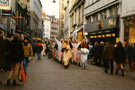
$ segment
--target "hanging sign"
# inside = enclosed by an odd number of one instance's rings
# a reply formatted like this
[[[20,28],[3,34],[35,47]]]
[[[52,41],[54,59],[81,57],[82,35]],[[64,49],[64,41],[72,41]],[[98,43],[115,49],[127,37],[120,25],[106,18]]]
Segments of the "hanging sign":
[[[12,0],[0,0],[0,9],[3,10],[10,10],[11,8],[10,9],[11,1]]]

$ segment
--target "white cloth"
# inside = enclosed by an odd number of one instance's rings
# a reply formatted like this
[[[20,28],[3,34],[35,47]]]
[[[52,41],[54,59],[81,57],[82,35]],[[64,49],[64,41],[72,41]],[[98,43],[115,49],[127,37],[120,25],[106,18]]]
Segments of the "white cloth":
[[[87,60],[87,56],[89,55],[85,54],[82,54],[81,52],[81,63],[85,63]]]
[[[85,48],[81,48],[81,63],[86,63],[89,52],[89,50]]]
[[[56,39],[55,39],[58,46],[58,50],[61,51],[62,49],[62,43]]]

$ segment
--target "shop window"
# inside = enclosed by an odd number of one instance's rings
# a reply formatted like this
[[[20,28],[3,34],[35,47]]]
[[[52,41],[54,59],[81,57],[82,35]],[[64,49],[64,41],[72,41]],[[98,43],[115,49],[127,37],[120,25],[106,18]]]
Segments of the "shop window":
[[[131,43],[135,43],[135,17],[131,18],[129,18],[124,21],[125,26],[124,24],[125,27],[125,31],[124,40],[127,42]]]

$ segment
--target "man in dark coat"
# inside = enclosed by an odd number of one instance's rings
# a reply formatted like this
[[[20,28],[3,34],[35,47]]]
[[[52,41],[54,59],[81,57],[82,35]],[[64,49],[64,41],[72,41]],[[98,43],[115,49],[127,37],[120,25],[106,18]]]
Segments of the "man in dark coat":
[[[2,68],[3,59],[4,53],[4,38],[3,40],[4,32],[2,31],[0,31],[0,71]]]
[[[11,50],[10,48],[11,52],[11,59],[10,57],[11,63],[11,70],[10,70],[7,82],[7,85],[10,85],[10,81],[13,77],[13,85],[16,85],[16,80],[18,77],[18,75],[19,69],[22,64],[21,64],[24,58],[24,53],[22,43],[20,37],[20,35],[19,34],[15,34],[14,37],[14,38],[11,42],[10,47],[11,45]]]
[[[103,52],[103,56],[105,60],[105,72],[108,73],[109,66],[112,66],[110,67],[111,69],[110,75],[111,74],[113,74],[114,66],[113,62],[114,64],[113,60],[114,62],[114,46],[110,41],[107,46],[105,48]]]

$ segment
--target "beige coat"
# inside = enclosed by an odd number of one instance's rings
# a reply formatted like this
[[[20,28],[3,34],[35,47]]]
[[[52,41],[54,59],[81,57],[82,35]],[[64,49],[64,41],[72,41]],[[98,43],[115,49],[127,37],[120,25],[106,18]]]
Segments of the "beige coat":
[[[32,57],[33,55],[33,51],[32,47],[30,43],[27,44],[29,45],[25,45],[23,44],[24,53],[24,57]]]

